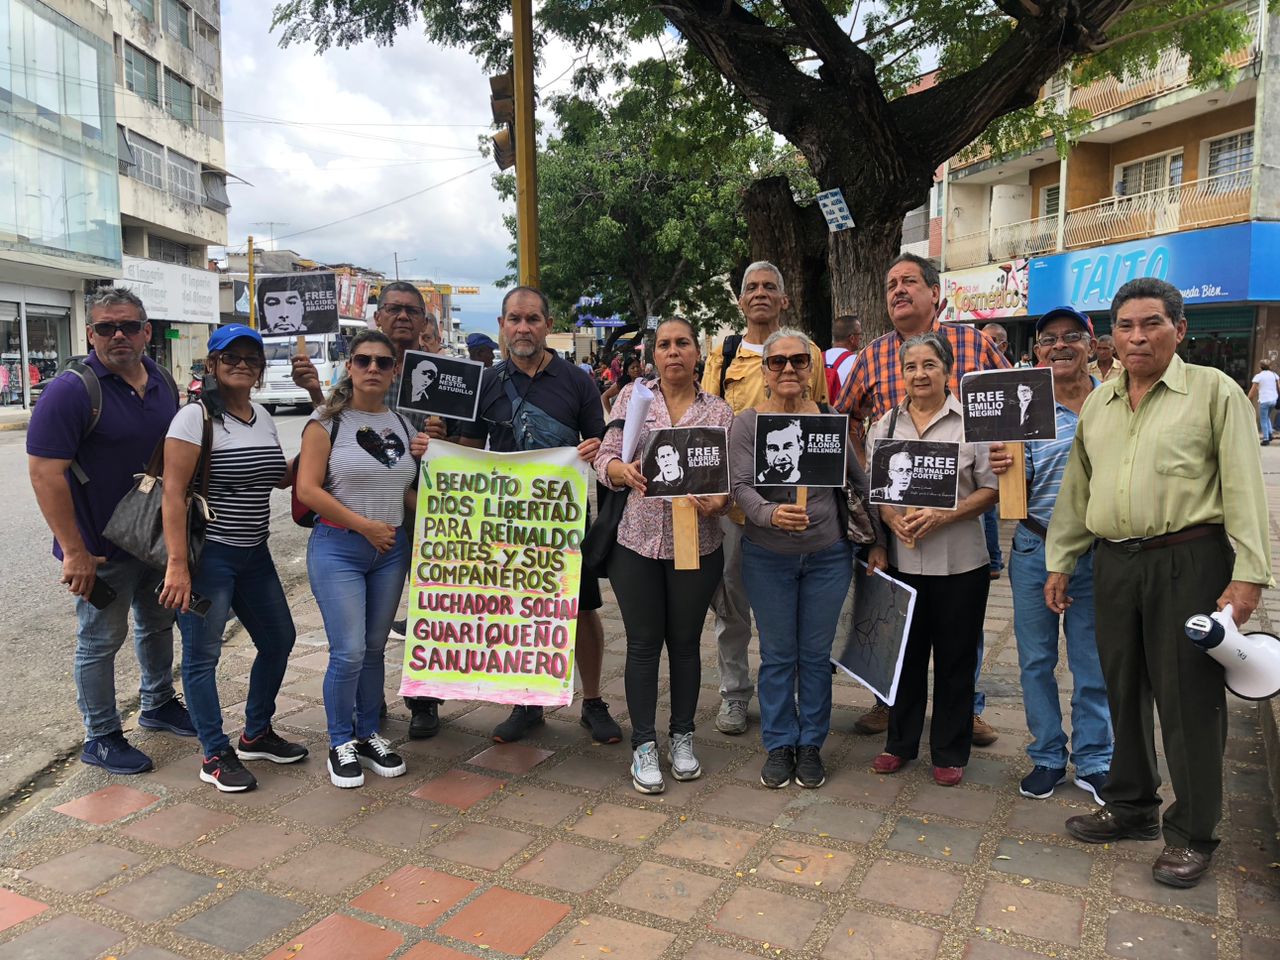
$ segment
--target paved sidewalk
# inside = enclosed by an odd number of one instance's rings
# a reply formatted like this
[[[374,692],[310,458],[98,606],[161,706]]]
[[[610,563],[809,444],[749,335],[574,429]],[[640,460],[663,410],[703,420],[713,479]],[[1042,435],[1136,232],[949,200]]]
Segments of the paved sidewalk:
[[[1069,785],[1045,802],[1018,797],[1016,784],[1027,768],[1008,579],[994,583],[987,620],[986,715],[1003,733],[993,747],[976,751],[961,788],[939,789],[919,762],[895,777],[875,776],[868,766],[883,742],[849,732],[870,695],[845,679],[836,683],[834,733],[824,751],[831,778],[820,791],[762,788],[758,724],[736,739],[718,734],[714,639],[704,633],[704,685],[697,742],[704,778],[645,798],[629,786],[627,745],[590,745],[575,706],[558,711],[529,742],[495,747],[486,736],[506,709],[474,703],[448,704],[443,732],[434,740],[402,742],[410,773],[349,792],[330,787],[325,770],[320,680],[327,656],[318,611],[306,590],[293,598],[300,636],[279,705],[278,728],[310,742],[312,758],[292,768],[253,763],[261,787],[248,795],[222,795],[198,781],[195,743],[136,729],[131,735],[158,761],[156,772],[124,779],[72,763],[64,781],[7,824],[0,845],[0,960],[53,960],[269,957],[273,960],[452,960],[509,957],[726,960],[748,957],[1014,960],[1026,958],[1280,958],[1280,844],[1271,818],[1255,706],[1233,701],[1223,844],[1207,881],[1181,893],[1153,883],[1149,869],[1160,842],[1090,847],[1067,838],[1060,827],[1067,816],[1091,809],[1085,795]],[[246,638],[228,642],[220,677],[228,732],[238,730],[250,661]],[[607,601],[607,698],[624,721],[622,624]],[[399,743],[407,736],[406,713],[393,696],[386,734]],[[1280,592],[1271,591],[1260,614],[1265,630],[1280,622]],[[394,691],[401,645],[391,646],[388,691]]]

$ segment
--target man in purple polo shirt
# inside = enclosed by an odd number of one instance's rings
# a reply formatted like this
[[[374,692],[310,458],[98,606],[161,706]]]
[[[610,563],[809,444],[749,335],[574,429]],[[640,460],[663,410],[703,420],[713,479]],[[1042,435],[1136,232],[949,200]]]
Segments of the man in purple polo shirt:
[[[144,353],[152,331],[141,299],[124,287],[97,291],[88,302],[88,335],[93,351],[85,362],[101,388],[101,412],[95,427],[88,385],[75,372],[64,372],[47,386],[32,416],[27,435],[29,472],[39,507],[54,535],[53,555],[62,561],[62,581],[75,596],[79,623],[74,668],[78,702],[87,731],[81,761],[120,775],[149,771],[152,760],[125,739],[115,693],[114,659],[127,634],[129,611],[133,611],[135,647],[141,670],[141,726],[192,737],[196,732],[173,686],[173,611],[161,607],[155,594],[163,574],[114,546],[102,533],[115,508],[143,470],[177,410],[177,396],[171,382]]]

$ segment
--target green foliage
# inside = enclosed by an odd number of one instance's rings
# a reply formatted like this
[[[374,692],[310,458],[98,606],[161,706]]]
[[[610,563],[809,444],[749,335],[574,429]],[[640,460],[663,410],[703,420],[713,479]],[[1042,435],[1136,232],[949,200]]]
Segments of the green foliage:
[[[571,306],[582,295],[601,295],[604,303],[591,311],[597,315],[620,314],[642,324],[646,316],[680,312],[709,329],[738,318],[724,278],[746,253],[746,230],[740,214],[741,192],[752,178],[775,161],[772,137],[753,128],[750,117],[718,76],[710,87],[670,60],[647,60],[633,66],[621,91],[607,100],[578,94],[549,100],[556,131],[539,154],[540,282],[562,324],[572,323]],[[501,193],[514,199],[515,177],[504,175],[494,178]],[[507,220],[514,237],[514,217]]]

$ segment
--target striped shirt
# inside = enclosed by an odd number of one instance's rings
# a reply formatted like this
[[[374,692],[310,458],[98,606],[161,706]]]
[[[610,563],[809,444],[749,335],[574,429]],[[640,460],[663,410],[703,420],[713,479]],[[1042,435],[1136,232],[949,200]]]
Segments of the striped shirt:
[[[404,519],[404,493],[416,479],[418,463],[408,451],[414,432],[401,415],[389,410],[378,413],[363,412],[349,407],[338,415],[339,425],[336,442],[331,448],[324,488],[344,506],[365,518],[399,527]],[[332,438],[334,420],[321,420],[319,410],[311,416]]]
[[[1029,441],[1024,444],[1026,474],[1028,483],[1027,500],[1027,514],[1047,528],[1060,490],[1079,419],[1078,413],[1060,403],[1055,403],[1057,440]],[[1099,386],[1100,380],[1091,376],[1092,388]]]
[[[868,418],[877,421],[888,411],[904,401],[907,395],[898,354],[904,338],[894,330],[874,340],[859,354],[834,406],[839,412],[848,413],[854,422]],[[997,346],[975,328],[961,324],[941,324],[935,321],[931,330],[946,335],[953,349],[954,361],[950,379],[951,395],[958,397],[961,377],[966,373],[979,370],[1005,369],[1010,365]]]
[[[252,402],[253,415],[248,422],[240,420],[228,412],[213,421],[208,500],[215,517],[208,526],[206,536],[208,540],[234,547],[248,548],[260,545],[268,539],[271,494],[285,475],[286,463],[273,420],[261,405]],[[203,417],[200,404],[189,404],[181,408],[170,424],[167,437],[200,446],[202,441]]]

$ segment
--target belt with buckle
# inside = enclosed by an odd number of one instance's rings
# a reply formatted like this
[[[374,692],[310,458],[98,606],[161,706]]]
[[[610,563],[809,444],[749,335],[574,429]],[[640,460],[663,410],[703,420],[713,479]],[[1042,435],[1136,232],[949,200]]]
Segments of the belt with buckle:
[[[1043,540],[1047,540],[1047,528],[1038,521],[1031,517],[1027,517],[1020,520],[1021,525],[1031,533]]]
[[[1223,524],[1204,523],[1195,525],[1172,533],[1144,538],[1136,538],[1120,541],[1100,540],[1101,543],[1129,553],[1136,553],[1175,545],[1224,533],[1225,529]]]

